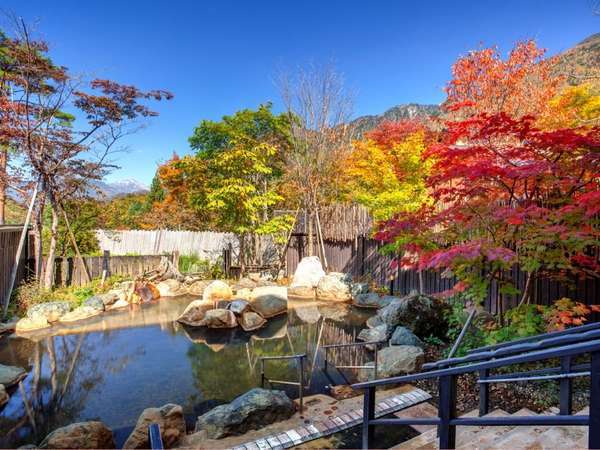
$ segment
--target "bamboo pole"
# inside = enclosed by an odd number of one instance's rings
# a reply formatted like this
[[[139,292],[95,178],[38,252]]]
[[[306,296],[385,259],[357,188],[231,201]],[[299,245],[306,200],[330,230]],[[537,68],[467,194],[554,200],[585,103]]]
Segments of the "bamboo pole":
[[[323,239],[322,230],[319,217],[319,212],[317,208],[316,213],[316,220],[317,226],[318,240],[319,238],[323,257],[323,265],[326,272],[328,271],[328,262],[325,253],[325,249]]]
[[[61,203],[59,206],[63,215],[67,229],[68,234],[70,238],[71,242],[75,249],[76,255],[82,266],[86,277],[87,283],[90,283],[92,279],[90,275],[86,264],[80,252],[73,232],[70,226],[70,223],[65,210]]]

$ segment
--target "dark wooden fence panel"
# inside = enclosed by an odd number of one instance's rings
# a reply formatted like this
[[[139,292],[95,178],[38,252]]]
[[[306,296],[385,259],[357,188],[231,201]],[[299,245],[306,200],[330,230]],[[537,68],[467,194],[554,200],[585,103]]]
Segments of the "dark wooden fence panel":
[[[354,279],[372,281],[381,287],[385,287],[395,294],[404,295],[419,288],[419,274],[413,270],[391,269],[391,257],[381,254],[379,242],[369,239],[359,238],[354,241],[341,242],[325,241],[325,251],[330,271],[350,273]],[[588,304],[600,304],[600,278],[591,278],[587,277],[561,281],[542,279],[537,279],[533,286],[532,300],[535,304],[549,305],[564,296]],[[422,274],[425,293],[434,294],[452,289],[456,279],[442,277],[438,271],[426,271]],[[307,255],[304,235],[294,235],[286,256],[287,275],[292,275],[302,257]],[[484,302],[485,309],[496,314],[498,307],[496,300],[498,289],[497,285],[493,283]],[[526,283],[526,274],[516,266],[505,275],[511,278],[518,289],[522,291]],[[504,310],[517,306],[520,297],[503,295],[502,306]]]
[[[108,275],[120,275],[128,277],[135,277],[158,266],[159,265],[162,255],[136,255],[132,256],[109,256],[105,260],[105,256],[84,256],[83,258],[90,274],[91,278],[98,278],[102,276],[102,271],[107,263],[108,269]],[[86,284],[86,277],[83,266],[78,258],[69,257],[67,258],[56,258],[55,265],[55,286],[82,286]],[[47,263],[44,258],[44,265]]]
[[[4,225],[0,227],[0,305],[5,298],[7,294],[9,286],[11,273],[14,262],[21,233],[22,226],[16,226]],[[26,242],[20,259],[15,283],[15,287],[26,278],[28,272],[27,267],[29,242]]]

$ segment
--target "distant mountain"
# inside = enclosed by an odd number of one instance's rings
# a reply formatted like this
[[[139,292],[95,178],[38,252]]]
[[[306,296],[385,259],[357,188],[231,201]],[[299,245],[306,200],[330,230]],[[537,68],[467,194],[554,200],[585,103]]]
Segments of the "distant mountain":
[[[600,76],[600,32],[590,36],[568,50],[559,55],[558,73],[566,75],[570,84],[579,84],[588,81],[594,81],[597,83]]]
[[[367,115],[359,117],[350,123],[356,126],[357,132],[360,135],[376,127],[382,122],[386,120],[392,121],[396,121],[404,119],[421,118],[425,118],[440,115],[440,105],[423,104],[411,103],[409,104],[403,104],[392,107],[380,115]]]
[[[136,193],[147,193],[149,190],[148,186],[134,179],[126,179],[114,182],[106,182],[100,181],[96,183],[97,188],[107,197],[111,198],[123,195]]]

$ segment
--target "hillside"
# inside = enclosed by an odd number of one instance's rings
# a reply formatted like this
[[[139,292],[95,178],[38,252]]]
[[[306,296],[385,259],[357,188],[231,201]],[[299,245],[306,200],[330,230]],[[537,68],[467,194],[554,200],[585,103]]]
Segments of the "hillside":
[[[557,73],[567,76],[567,81],[571,84],[578,84],[590,81],[600,82],[600,33],[596,33],[585,39],[570,49],[557,56],[558,60],[558,64]]]
[[[440,107],[437,105],[411,103],[409,104],[403,104],[395,106],[389,109],[382,114],[378,115],[367,115],[359,117],[350,123],[356,126],[357,132],[360,135],[365,132],[374,128],[385,120],[394,121],[405,119],[410,119],[418,117],[423,118],[440,115]]]

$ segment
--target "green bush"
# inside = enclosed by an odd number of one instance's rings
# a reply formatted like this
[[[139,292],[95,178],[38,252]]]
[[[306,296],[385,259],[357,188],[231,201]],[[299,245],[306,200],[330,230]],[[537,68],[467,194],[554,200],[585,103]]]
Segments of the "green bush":
[[[223,278],[222,262],[222,258],[218,258],[214,264],[208,259],[201,258],[197,255],[179,255],[179,271],[182,273],[190,273],[201,274],[202,278],[214,279]]]

